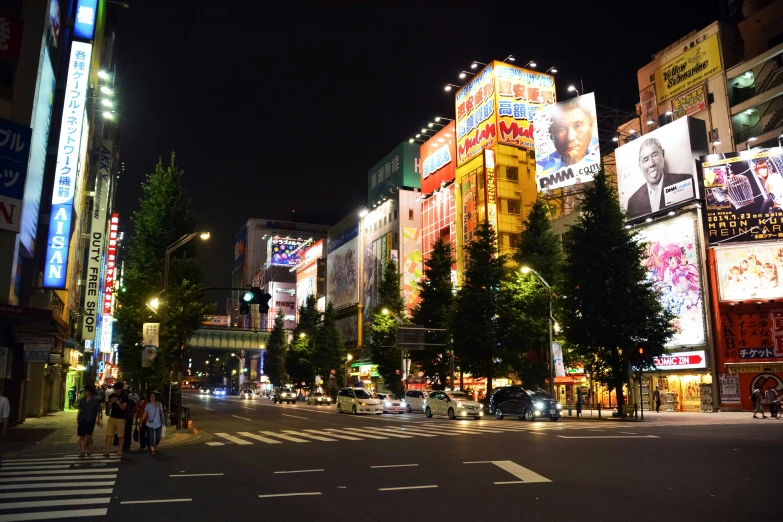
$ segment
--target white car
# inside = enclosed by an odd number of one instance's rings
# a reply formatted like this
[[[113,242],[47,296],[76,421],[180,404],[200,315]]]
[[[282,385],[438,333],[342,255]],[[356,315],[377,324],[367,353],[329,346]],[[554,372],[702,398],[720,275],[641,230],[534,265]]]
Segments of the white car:
[[[213,395],[218,396],[225,396],[226,394],[226,388],[224,387],[215,387],[213,391]]]
[[[407,405],[405,401],[397,399],[391,394],[380,393],[376,394],[377,398],[382,401],[383,413],[399,413],[401,414],[407,411]]]
[[[431,390],[407,390],[404,398],[406,405],[406,410],[409,414],[413,411],[420,411],[424,412],[424,404]]]
[[[344,388],[338,393],[337,404],[337,413],[348,413],[357,414],[364,413],[381,415],[383,412],[381,401],[372,397],[364,388]]]
[[[430,392],[424,406],[425,410],[425,414],[429,419],[434,415],[446,415],[452,420],[457,418],[472,417],[477,420],[484,416],[483,406],[466,393],[462,392],[454,392],[435,391]]]
[[[307,398],[307,405],[331,405],[332,401],[331,397],[319,392],[310,394]]]

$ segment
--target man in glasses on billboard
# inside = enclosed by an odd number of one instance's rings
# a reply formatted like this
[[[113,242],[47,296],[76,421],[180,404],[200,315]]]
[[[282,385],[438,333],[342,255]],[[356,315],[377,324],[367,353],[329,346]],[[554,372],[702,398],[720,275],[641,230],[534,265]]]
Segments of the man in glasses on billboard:
[[[693,176],[689,174],[679,174],[667,172],[665,165],[665,153],[659,140],[655,138],[648,138],[642,144],[639,150],[639,168],[646,181],[629,199],[627,209],[630,218],[635,218],[656,212],[665,208],[693,197]]]
[[[588,96],[582,96],[556,105],[552,108],[550,134],[555,150],[543,163],[543,175],[557,172],[564,168],[576,165],[584,161],[584,165],[600,162],[600,156],[598,152],[598,137],[594,130],[596,118],[594,106],[589,103]]]

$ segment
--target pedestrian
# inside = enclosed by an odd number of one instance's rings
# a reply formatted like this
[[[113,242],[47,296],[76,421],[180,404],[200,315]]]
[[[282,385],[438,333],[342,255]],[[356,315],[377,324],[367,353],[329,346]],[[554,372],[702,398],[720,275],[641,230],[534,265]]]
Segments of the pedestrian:
[[[69,403],[68,405],[68,409],[73,409],[74,402],[76,399],[76,387],[74,386],[68,390],[68,399]]]
[[[148,392],[142,390],[140,399],[136,407],[136,421],[139,432],[139,440],[140,446],[139,451],[144,451],[147,447],[147,429],[141,421],[144,414],[146,404],[148,403]]]
[[[105,385],[101,385],[101,386],[97,393],[97,397],[99,401],[103,404],[106,402],[106,394]]]
[[[660,391],[658,386],[657,385],[653,393],[654,402],[655,402],[656,413],[659,413],[660,408],[661,404],[661,396]]]
[[[751,398],[755,408],[753,417],[757,419],[757,413],[761,413],[763,418],[767,418],[765,417],[762,403],[763,395],[757,385],[752,393]]]
[[[139,395],[137,394],[135,389],[133,388],[129,388],[129,398],[135,402],[133,403],[138,403],[140,399]]]
[[[578,389],[577,387],[577,402],[576,407],[577,417],[580,417],[582,412],[583,398],[582,390],[580,386]]]
[[[128,390],[124,390],[123,393],[127,399],[126,416],[127,414],[124,433],[124,438],[123,453],[126,451],[130,451],[132,440],[132,432],[135,425],[134,421],[135,417],[137,403],[132,399]]]
[[[777,416],[777,406],[778,394],[774,388],[768,388],[765,392],[765,398],[769,408],[771,417],[774,418]]]
[[[126,412],[127,406],[127,399],[123,394],[123,386],[122,382],[116,382],[113,387],[114,391],[109,397],[107,409],[109,416],[106,432],[105,443],[105,456],[109,457],[113,438],[116,434],[118,438],[118,449],[117,456],[122,458],[125,433],[125,425],[127,416]]]
[[[151,455],[155,455],[156,449],[160,442],[164,416],[163,407],[157,400],[157,396],[155,392],[149,392],[149,401],[145,406],[144,413],[142,419],[142,424],[147,428],[147,443]]]
[[[0,421],[2,424],[2,429],[0,432],[0,436],[6,436],[8,431],[9,426],[10,410],[10,404],[7,398],[3,394],[3,388],[0,384]]]
[[[93,433],[96,425],[102,427],[102,404],[96,396],[95,386],[89,384],[84,386],[84,395],[77,405],[77,434],[79,438],[80,457],[91,456],[93,447]]]

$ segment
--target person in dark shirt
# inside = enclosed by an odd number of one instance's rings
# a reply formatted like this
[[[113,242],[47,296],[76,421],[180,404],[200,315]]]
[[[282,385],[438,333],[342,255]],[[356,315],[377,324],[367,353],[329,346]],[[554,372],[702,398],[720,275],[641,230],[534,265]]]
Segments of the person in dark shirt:
[[[114,392],[110,395],[107,407],[109,414],[106,433],[105,444],[105,456],[109,457],[113,438],[116,434],[119,440],[117,456],[122,458],[125,432],[127,401],[127,396],[123,396],[123,386],[122,382],[118,382],[113,385]]]
[[[129,390],[127,389],[121,392],[127,403],[127,406],[125,411],[126,415],[126,419],[124,433],[124,444],[122,447],[122,452],[130,451],[132,439],[132,432],[136,407],[136,402],[131,398]]]
[[[79,437],[80,457],[88,456],[92,454],[93,436],[95,425],[102,426],[102,405],[95,395],[96,391],[94,385],[84,385],[84,397],[78,402],[77,425],[77,434]]]

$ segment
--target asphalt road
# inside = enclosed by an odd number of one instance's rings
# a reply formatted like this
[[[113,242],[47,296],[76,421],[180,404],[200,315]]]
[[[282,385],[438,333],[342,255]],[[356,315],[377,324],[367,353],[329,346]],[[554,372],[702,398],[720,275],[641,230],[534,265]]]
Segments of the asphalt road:
[[[563,420],[555,424],[547,420],[530,423],[515,419],[452,421],[415,414],[372,416],[337,415],[333,408],[273,404],[267,398],[251,401],[190,395],[194,420],[204,438],[195,443],[163,449],[156,455],[128,453],[121,462],[94,457],[85,463],[72,454],[3,461],[0,471],[0,521],[46,519],[59,512],[76,520],[100,520],[105,511],[111,520],[185,519],[190,520],[246,520],[251,519],[351,521],[453,520],[706,521],[780,518],[778,474],[782,464],[783,421],[764,420],[752,425],[662,426],[628,423]]]

